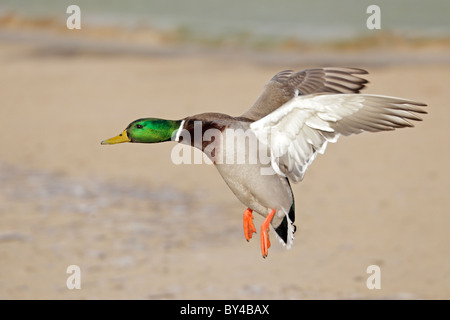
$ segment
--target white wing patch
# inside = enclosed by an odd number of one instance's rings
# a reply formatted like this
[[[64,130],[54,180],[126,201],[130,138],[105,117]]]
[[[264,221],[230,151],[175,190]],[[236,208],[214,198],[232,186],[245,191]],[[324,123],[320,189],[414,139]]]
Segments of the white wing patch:
[[[319,153],[323,154],[328,142],[336,142],[340,135],[347,135],[359,133],[365,131],[373,131],[392,130],[399,127],[412,126],[406,119],[413,120],[422,120],[413,113],[427,113],[419,107],[425,105],[413,101],[390,97],[365,94],[313,94],[295,97],[265,117],[251,124],[250,128],[254,131],[260,143],[270,148],[272,168],[281,176],[286,176],[294,182],[301,181],[308,167]]]

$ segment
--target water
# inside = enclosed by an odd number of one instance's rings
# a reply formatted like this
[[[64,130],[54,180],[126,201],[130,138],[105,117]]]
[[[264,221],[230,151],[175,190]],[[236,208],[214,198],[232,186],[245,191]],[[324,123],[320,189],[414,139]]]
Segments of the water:
[[[227,36],[268,39],[293,39],[303,41],[335,41],[370,35],[377,31],[367,30],[366,21],[369,16],[366,12],[368,5],[375,4],[381,7],[381,30],[409,37],[441,37],[450,36],[450,0],[421,1],[417,0],[356,0],[318,0],[314,1],[284,0],[273,1],[261,0],[138,0],[33,0],[0,0],[0,15],[13,12],[23,16],[36,17],[55,17],[65,20],[68,16],[65,9],[72,4],[80,6],[82,14],[82,23],[128,27],[145,26],[164,31],[176,31],[187,34],[191,37],[206,38],[218,38]]]

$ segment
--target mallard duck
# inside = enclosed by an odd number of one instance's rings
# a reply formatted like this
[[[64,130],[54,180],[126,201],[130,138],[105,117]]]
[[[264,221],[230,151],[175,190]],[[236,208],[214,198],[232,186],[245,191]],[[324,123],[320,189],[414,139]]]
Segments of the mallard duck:
[[[195,147],[203,151],[213,163],[226,183],[239,200],[247,207],[243,215],[244,237],[248,242],[256,231],[253,221],[253,212],[257,212],[265,218],[261,226],[261,251],[263,258],[267,257],[270,245],[269,226],[271,225],[282,244],[290,248],[294,240],[295,224],[295,213],[294,196],[289,181],[296,183],[302,180],[307,169],[319,153],[323,154],[328,142],[336,142],[341,135],[345,136],[366,131],[375,132],[413,126],[410,121],[421,121],[417,114],[426,113],[423,108],[427,104],[394,97],[360,93],[368,81],[360,76],[368,73],[364,69],[328,67],[309,69],[297,72],[289,70],[279,72],[267,83],[258,99],[242,116],[235,117],[220,113],[204,113],[190,116],[180,120],[169,120],[153,118],[143,118],[131,122],[124,131],[117,136],[101,142],[101,144],[114,144],[126,142],[139,143],[155,143],[169,141],[175,141]],[[241,159],[236,159],[235,155],[240,153]]]

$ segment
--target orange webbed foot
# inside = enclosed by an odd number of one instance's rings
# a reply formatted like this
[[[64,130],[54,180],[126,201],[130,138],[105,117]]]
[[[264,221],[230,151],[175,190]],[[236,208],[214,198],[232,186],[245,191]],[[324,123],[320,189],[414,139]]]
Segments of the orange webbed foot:
[[[266,258],[268,254],[268,250],[271,244],[270,243],[269,236],[268,231],[269,233],[269,226],[272,219],[276,211],[277,210],[273,209],[272,210],[268,215],[264,221],[261,226],[261,250],[263,258]]]
[[[244,234],[247,241],[249,241],[252,237],[253,233],[256,233],[256,229],[253,223],[253,219],[252,210],[249,208],[247,208],[244,213],[243,216],[243,222]]]

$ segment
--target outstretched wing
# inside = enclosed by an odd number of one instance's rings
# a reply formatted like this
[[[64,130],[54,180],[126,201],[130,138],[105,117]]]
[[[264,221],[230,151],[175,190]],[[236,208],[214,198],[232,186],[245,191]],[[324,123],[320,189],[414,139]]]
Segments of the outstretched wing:
[[[250,128],[254,131],[259,141],[268,147],[270,151],[272,168],[280,175],[285,176],[295,182],[301,181],[308,167],[319,153],[323,153],[328,142],[336,142],[340,135],[358,134],[364,131],[374,132],[414,126],[408,120],[421,121],[416,113],[427,113],[422,108],[425,104],[409,100],[385,96],[365,94],[314,94],[305,96],[298,96],[265,117],[251,124]]]
[[[346,68],[329,67],[325,68],[308,69],[297,72],[290,70],[282,71],[275,75],[266,85],[263,91],[257,100],[249,110],[245,112],[242,116],[253,120],[257,120],[269,114],[296,96],[317,93],[357,93],[366,86],[365,85],[368,81],[355,75],[367,74],[366,70],[354,68]]]

